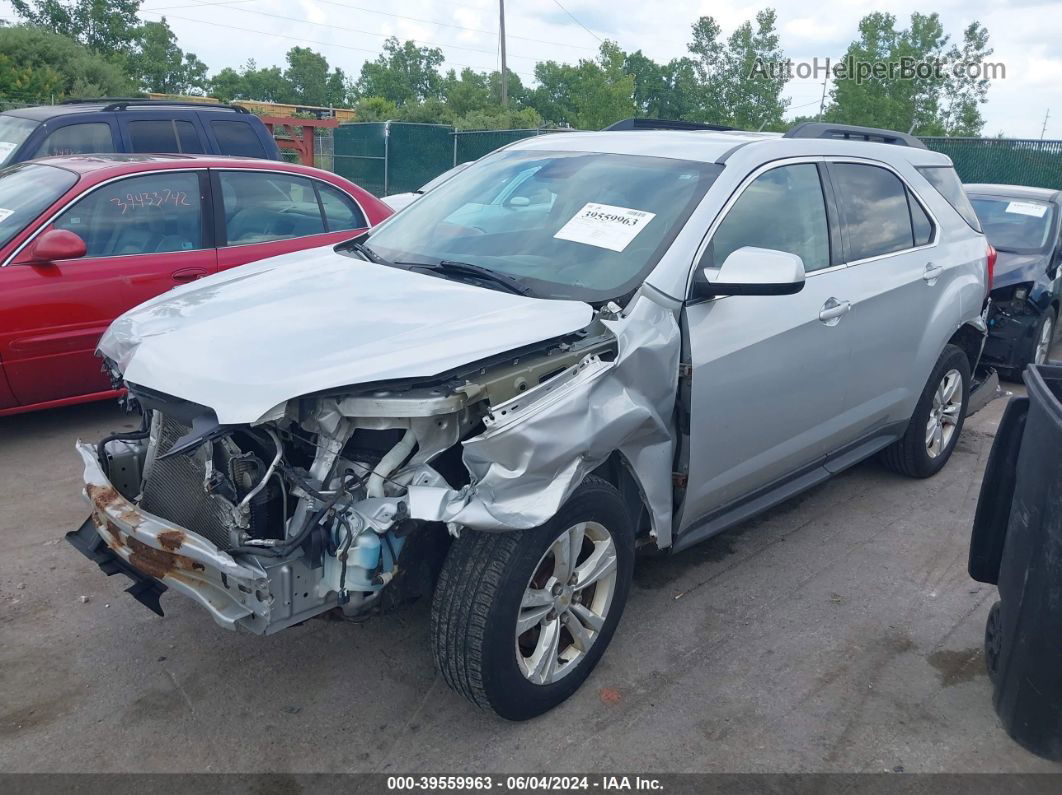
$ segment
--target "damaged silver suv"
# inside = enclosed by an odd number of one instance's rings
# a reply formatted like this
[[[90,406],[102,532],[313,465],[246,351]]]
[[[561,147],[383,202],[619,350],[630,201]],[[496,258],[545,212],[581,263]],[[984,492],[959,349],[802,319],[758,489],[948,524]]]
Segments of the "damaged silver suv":
[[[131,593],[160,613],[159,596],[167,587],[192,598],[223,627],[268,635],[330,610],[349,616],[380,612],[417,596],[431,596],[431,642],[438,669],[455,691],[508,719],[526,719],[552,708],[577,690],[607,648],[627,600],[636,551],[680,551],[875,454],[899,473],[926,478],[945,465],[961,431],[983,342],[989,247],[952,202],[963,200],[949,161],[901,134],[804,124],[783,136],[730,132],[637,130],[541,136],[516,143],[483,159],[359,239],[250,264],[177,289],[124,314],[107,332],[98,350],[143,417],[142,430],[79,445],[92,516],[70,540],[106,571],[132,577]]]

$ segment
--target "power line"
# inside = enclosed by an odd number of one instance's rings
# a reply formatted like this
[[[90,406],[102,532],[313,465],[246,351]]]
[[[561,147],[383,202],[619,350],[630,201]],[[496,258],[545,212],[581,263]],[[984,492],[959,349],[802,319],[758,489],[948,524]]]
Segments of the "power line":
[[[398,14],[359,6],[333,0],[318,0],[318,2],[351,10],[356,10],[368,13],[455,29],[468,32],[480,33],[492,36],[496,36],[496,31],[469,27],[460,25]],[[241,4],[252,0],[215,0],[211,2],[155,7],[141,10],[155,12],[172,9],[181,9],[205,6],[225,6]],[[508,38],[556,46],[587,50],[595,50],[596,48],[517,35],[509,33]]]
[[[571,19],[599,42],[604,43],[602,39],[595,33],[587,27],[580,21],[559,2],[559,0],[553,0],[554,4],[556,5]]]
[[[264,31],[210,21],[174,15],[166,15],[170,18],[188,22],[202,24],[259,35],[263,35],[286,39],[306,44],[314,44],[325,47],[332,47],[377,55],[379,51],[355,46],[309,39],[304,37]],[[479,68],[469,64],[447,60],[450,65],[475,69]],[[516,72],[522,76],[534,80],[534,76],[527,73]],[[159,12],[149,12],[162,16]]]
[[[255,14],[291,22],[362,34],[387,39],[388,35],[365,30],[346,27],[329,23],[321,23],[310,20],[281,15],[249,8],[234,8],[230,10]],[[495,50],[488,50],[447,43],[437,43],[416,39],[410,39],[423,46],[455,49],[491,55],[495,55]],[[513,57],[538,62],[539,58],[534,56],[527,56],[509,53],[509,57]],[[152,9],[157,14],[162,9]],[[188,6],[192,8],[199,6]],[[205,3],[200,5],[209,5]]]

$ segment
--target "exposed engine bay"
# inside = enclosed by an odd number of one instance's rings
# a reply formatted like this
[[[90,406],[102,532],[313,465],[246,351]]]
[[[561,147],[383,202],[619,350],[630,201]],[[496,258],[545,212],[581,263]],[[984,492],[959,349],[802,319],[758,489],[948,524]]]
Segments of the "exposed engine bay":
[[[144,419],[140,432],[113,435],[96,445],[78,445],[86,466],[86,493],[93,505],[93,527],[110,551],[135,570],[195,598],[224,626],[269,634],[338,606],[349,617],[429,593],[450,538],[466,528],[495,532],[536,526],[549,518],[588,472],[619,450],[640,493],[648,532],[659,542],[669,540],[671,508],[672,419],[678,368],[678,329],[672,312],[642,297],[625,317],[614,306],[602,311],[587,329],[431,379],[337,389],[290,400],[251,424],[223,425],[209,408],[128,382],[129,396]]]

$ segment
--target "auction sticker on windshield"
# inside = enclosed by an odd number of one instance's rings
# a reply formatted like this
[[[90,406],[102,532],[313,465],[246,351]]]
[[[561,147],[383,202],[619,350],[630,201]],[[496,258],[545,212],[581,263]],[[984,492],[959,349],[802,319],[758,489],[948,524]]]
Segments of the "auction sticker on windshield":
[[[655,217],[654,213],[627,208],[596,203],[587,203],[555,234],[554,238],[571,241],[622,252],[646,225]]]
[[[10,209],[0,208],[0,222],[2,222],[14,213],[14,210]]]
[[[1006,209],[1006,213],[1020,214],[1040,218],[1044,216],[1047,210],[1047,205],[1018,201],[1010,201]]]

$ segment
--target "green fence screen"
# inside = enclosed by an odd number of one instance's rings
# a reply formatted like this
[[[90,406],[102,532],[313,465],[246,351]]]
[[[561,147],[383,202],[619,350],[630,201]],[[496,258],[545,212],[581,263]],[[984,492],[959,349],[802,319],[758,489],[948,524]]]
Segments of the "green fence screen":
[[[946,154],[952,159],[961,180],[965,183],[996,183],[1062,189],[1062,141],[1054,140],[954,138],[927,137],[922,139],[928,148]]]
[[[378,196],[414,190],[456,164],[474,160],[514,141],[551,131],[534,129],[483,131],[457,131],[446,125],[383,122],[342,124],[334,132],[334,170]],[[928,137],[922,139],[930,149],[944,153],[952,159],[963,183],[988,182],[1062,189],[1062,140],[1045,141],[1020,139]]]
[[[416,190],[430,180],[457,164],[477,159],[516,140],[548,132],[535,129],[484,131],[457,131],[446,125],[393,122],[341,124],[333,133],[334,171],[379,196]]]

